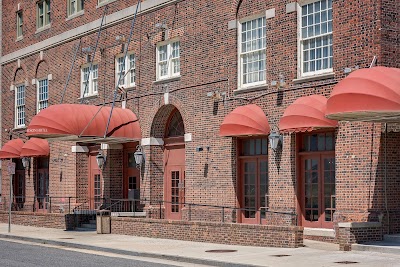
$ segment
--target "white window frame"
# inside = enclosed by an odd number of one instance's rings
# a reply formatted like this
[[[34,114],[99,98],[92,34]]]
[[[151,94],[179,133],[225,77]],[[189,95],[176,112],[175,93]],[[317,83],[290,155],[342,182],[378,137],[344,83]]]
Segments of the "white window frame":
[[[36,3],[36,26],[37,30],[39,30],[45,28],[50,25],[51,21],[51,11],[50,0],[41,0]],[[40,6],[43,5],[43,14],[40,13]],[[42,15],[43,17],[43,25],[40,25],[41,17]]]
[[[327,33],[323,33],[306,38],[303,38],[302,31],[302,25],[303,27],[302,18],[302,7],[306,5],[311,4],[322,1],[327,1],[325,0],[303,0],[298,2],[297,14],[298,18],[298,63],[298,78],[307,77],[325,74],[329,73],[333,73],[333,56],[331,53],[333,54],[333,16],[330,21],[327,14],[327,22],[331,21],[331,31],[327,30]],[[304,48],[304,41],[315,40],[319,38],[323,38],[327,37],[330,42],[327,47],[328,52],[328,67],[330,60],[332,61],[332,67],[323,68],[323,61],[322,61],[320,70],[316,70],[317,66],[315,65],[314,71],[305,71],[304,66],[304,56],[303,52]],[[322,45],[321,48],[321,57],[318,58],[324,58],[323,56],[325,53]],[[330,8],[332,15],[332,5],[329,9],[327,2],[328,11]],[[316,25],[314,20],[313,25]],[[317,48],[314,52],[317,53]],[[314,57],[316,60],[316,53]],[[331,55],[332,59],[329,58]],[[311,54],[309,56],[311,59]],[[332,0],[332,4],[333,4],[333,0]]]
[[[156,80],[161,80],[168,79],[181,76],[180,75],[180,52],[181,48],[180,41],[179,39],[172,39],[170,40],[161,42],[157,44],[156,53]],[[161,75],[160,71],[161,71],[160,65],[161,63],[159,55],[160,53],[160,48],[164,46],[166,46],[166,59],[161,62],[166,62],[167,66],[167,72],[165,75]],[[173,46],[175,43],[179,43],[179,47],[178,51],[179,55],[177,57],[173,57]],[[179,71],[175,72],[173,70],[176,65],[179,69]],[[175,63],[177,62],[178,64]]]
[[[100,7],[109,3],[116,1],[117,0],[98,0],[98,7]]]
[[[125,58],[124,67],[124,73],[122,77],[121,78],[119,86],[126,88],[134,87],[136,83],[136,57],[134,53],[132,52],[128,52]],[[115,84],[117,84],[119,80],[119,76],[121,71],[120,68],[120,63],[124,63],[119,60],[123,60],[124,54],[118,54],[115,58]],[[132,80],[133,77],[133,82]]]
[[[17,28],[17,39],[22,38],[23,36],[23,15],[22,10],[18,10],[20,11],[16,12]]]
[[[46,78],[38,79],[37,80],[37,113],[38,113],[42,110],[48,107],[49,93],[49,81],[48,77],[44,77]],[[47,91],[48,92],[40,94],[41,86],[41,82],[44,82],[42,81],[47,81],[46,86]],[[41,95],[42,95],[44,94],[48,97],[42,98],[41,99]],[[42,105],[43,102],[43,107]]]
[[[84,8],[84,0],[67,0],[67,16],[69,17],[74,16],[83,12]]]
[[[250,87],[254,87],[266,85],[267,81],[267,77],[266,79],[267,73],[267,66],[266,49],[267,44],[266,43],[266,20],[267,20],[265,11],[262,13],[253,15],[242,19],[238,21],[238,45],[237,43],[238,51],[238,88],[241,89],[245,89]],[[264,18],[265,22],[265,33],[264,37],[265,41],[265,48],[264,48],[258,49],[259,50],[257,51],[262,51],[262,49],[264,49],[265,60],[264,67],[264,78],[265,79],[254,82],[248,83],[244,83],[243,80],[243,57],[244,53],[242,53],[242,27],[243,23],[244,23],[255,20],[260,18]],[[250,53],[258,50],[252,50],[251,52],[245,52],[247,53],[245,54]]]
[[[26,88],[25,84],[19,84],[15,86],[14,85],[15,93],[15,128],[21,128],[25,127],[26,118],[25,113],[26,90]],[[23,92],[22,101],[19,101],[19,98],[18,100],[20,89],[23,89]]]
[[[87,82],[88,82],[85,95],[83,95],[85,88],[85,82],[86,84],[85,77],[85,73],[86,69],[89,73],[90,65],[90,63],[81,66],[81,87],[80,96],[84,98],[84,97],[95,96],[93,95],[98,95],[98,63],[92,63],[92,68],[89,75]]]

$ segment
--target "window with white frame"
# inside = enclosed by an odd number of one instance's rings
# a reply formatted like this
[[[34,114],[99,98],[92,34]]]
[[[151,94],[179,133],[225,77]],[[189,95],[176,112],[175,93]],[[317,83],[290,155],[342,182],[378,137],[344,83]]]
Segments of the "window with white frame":
[[[68,16],[72,16],[80,12],[84,9],[84,0],[67,0],[67,8]]]
[[[116,84],[119,80],[119,85],[123,86],[124,87],[130,87],[135,86],[135,73],[136,75],[135,68],[136,67],[135,60],[135,55],[132,53],[128,53],[125,58],[125,61],[124,59],[124,55],[120,55],[116,57],[116,77],[115,75]]]
[[[23,15],[21,10],[16,13],[17,15],[17,38],[19,38],[23,36]]]
[[[239,26],[239,88],[258,85],[266,83],[266,17],[262,16],[254,19],[242,21]]]
[[[48,79],[46,78],[44,79],[42,79],[38,80],[37,85],[38,86],[37,91],[37,110],[38,114],[42,109],[44,109],[48,107]]]
[[[332,40],[333,36],[332,31],[332,0],[320,0],[301,6],[301,12],[299,12],[300,26],[300,71],[301,76],[314,75],[333,71],[333,47]]]
[[[15,126],[16,128],[25,126],[25,86],[26,85],[23,84],[15,86]]]
[[[164,42],[160,43],[157,47],[157,80],[159,80],[179,76],[180,74],[180,41],[172,40],[173,41]]]
[[[109,3],[117,0],[98,0],[98,5],[103,5],[107,3]]]
[[[90,96],[99,94],[98,93],[98,64],[92,64],[92,68],[90,71],[90,64],[82,66],[81,71],[81,96],[84,97]]]
[[[37,2],[37,29],[40,29],[50,24],[50,0],[42,0]]]

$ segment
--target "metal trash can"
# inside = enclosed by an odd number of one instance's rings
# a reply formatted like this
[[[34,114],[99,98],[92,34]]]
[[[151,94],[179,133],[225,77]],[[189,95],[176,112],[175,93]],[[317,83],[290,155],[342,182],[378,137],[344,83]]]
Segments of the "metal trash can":
[[[98,210],[96,216],[96,224],[97,234],[110,234],[111,232],[111,214],[109,210]]]

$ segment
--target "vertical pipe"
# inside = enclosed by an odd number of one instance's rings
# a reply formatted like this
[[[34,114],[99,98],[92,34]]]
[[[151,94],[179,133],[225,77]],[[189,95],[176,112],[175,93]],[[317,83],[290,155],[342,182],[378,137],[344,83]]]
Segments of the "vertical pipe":
[[[9,210],[8,227],[8,233],[12,232],[11,231],[11,213],[12,201],[13,191],[12,184],[13,176],[14,175],[10,174],[10,184],[9,205]]]

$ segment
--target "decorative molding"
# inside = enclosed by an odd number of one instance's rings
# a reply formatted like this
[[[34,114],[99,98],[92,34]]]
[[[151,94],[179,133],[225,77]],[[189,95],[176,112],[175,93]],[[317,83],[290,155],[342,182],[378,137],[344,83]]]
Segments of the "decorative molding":
[[[237,20],[232,20],[228,22],[228,30],[232,29],[236,29],[237,27]]]
[[[379,222],[341,222],[343,223],[338,223],[338,227],[341,228],[377,228],[382,227],[382,224]]]
[[[169,93],[167,92],[168,93],[164,93],[164,105],[168,105],[169,103]]]
[[[76,145],[78,146],[71,146],[71,149],[72,153],[85,153],[89,152],[89,150],[87,146],[80,146]]]
[[[184,136],[184,141],[187,142],[191,142],[192,140],[192,133],[185,133]]]
[[[269,19],[275,17],[275,8],[271,8],[273,9],[268,9],[266,12],[266,19]]]
[[[291,2],[293,3],[288,3],[286,6],[286,13],[290,13],[298,11],[297,10],[297,6],[298,6],[296,2]]]
[[[151,137],[149,138],[142,138],[141,141],[141,146],[160,146],[164,145],[164,140],[161,138],[157,138]]]

